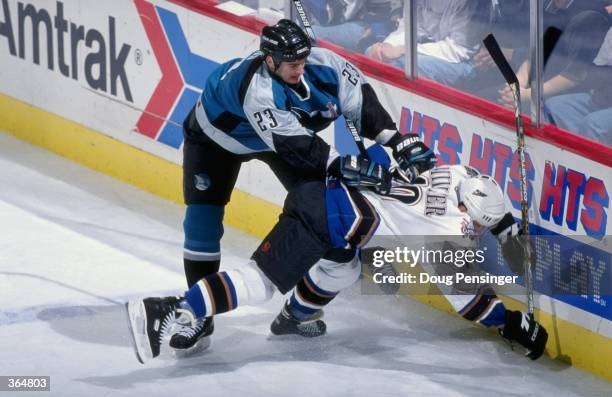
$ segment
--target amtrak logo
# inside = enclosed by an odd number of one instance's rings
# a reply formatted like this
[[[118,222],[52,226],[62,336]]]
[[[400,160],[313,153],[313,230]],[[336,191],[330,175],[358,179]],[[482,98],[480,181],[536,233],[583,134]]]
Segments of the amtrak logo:
[[[208,175],[204,174],[198,174],[194,175],[194,184],[196,189],[202,191],[203,191],[207,190],[210,186],[211,185],[211,181]]]

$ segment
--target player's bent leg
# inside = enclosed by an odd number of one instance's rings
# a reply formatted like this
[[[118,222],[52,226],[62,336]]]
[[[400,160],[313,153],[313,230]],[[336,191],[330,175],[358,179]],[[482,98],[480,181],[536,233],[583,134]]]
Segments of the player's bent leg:
[[[326,331],[326,324],[321,320],[323,307],[331,302],[340,291],[354,284],[361,274],[360,266],[355,254],[355,250],[342,250],[343,252],[337,251],[325,256],[334,260],[322,259],[301,279],[293,290],[292,294],[277,317],[271,325],[271,332],[276,335],[295,334],[307,337],[314,337],[323,335]],[[344,258],[345,262],[335,262]]]
[[[195,119],[194,110],[185,118],[184,128],[185,139],[183,149],[183,197],[187,206],[183,225],[185,237],[184,248],[184,264],[188,287],[190,287],[202,278],[219,270],[220,256],[220,241],[223,234],[223,222],[224,207],[229,201],[243,158],[227,151],[208,138]]]
[[[208,317],[233,310],[242,305],[254,305],[264,302],[272,297],[274,290],[274,286],[268,278],[251,261],[247,266],[237,269],[220,272],[205,277],[187,291],[181,303],[196,318]]]
[[[222,223],[224,211],[223,207],[218,205],[188,204],[183,225],[185,235],[183,257],[185,274],[188,286],[191,287],[201,279],[211,274],[218,272],[220,265],[220,243],[223,233],[223,227]],[[190,355],[210,347],[210,336],[214,330],[214,319],[210,317],[197,320],[195,326],[184,316],[179,316],[176,326],[183,337],[180,341],[172,345],[177,356],[183,356]]]
[[[164,338],[168,336],[178,317],[187,318],[194,329],[197,325],[197,321],[218,314],[233,310],[240,305],[259,304],[271,298],[274,292],[275,288],[271,281],[251,262],[248,266],[234,270],[212,274],[199,281],[186,292],[184,297],[150,298],[127,302],[128,324],[138,360],[142,363],[148,360],[159,356]],[[170,347],[184,346],[186,337],[178,332],[172,335],[170,339]]]
[[[206,339],[212,332],[214,328],[211,316],[236,309],[240,305],[255,305],[270,299],[274,291],[274,286],[266,276],[255,266],[253,261],[248,266],[238,269],[221,272],[210,275],[200,280],[186,292],[184,300],[179,303],[186,311],[182,317],[183,327],[170,338],[170,346],[187,354],[202,350],[201,344],[210,345],[210,340]],[[198,337],[200,341],[194,343],[194,336]]]
[[[285,294],[296,286],[311,267],[315,264],[332,248],[329,239],[325,206],[325,186],[323,182],[307,182],[296,187],[290,191],[285,201],[283,211],[277,223],[252,255],[252,259],[256,262],[260,270],[271,280],[281,293]]]
[[[264,240],[252,256],[258,266],[283,294],[289,291],[303,281],[304,276],[331,248],[327,226],[327,216],[325,206],[325,183],[318,181],[309,181],[294,186],[286,198],[283,210],[278,222]],[[312,332],[325,332],[324,327],[314,331],[312,327],[324,326],[322,322],[317,323],[318,319],[314,318],[308,329],[300,326],[300,321],[292,317],[288,311],[284,310],[277,320],[282,321],[282,330],[273,328],[272,333],[286,333],[285,324],[296,333],[301,332],[310,336]],[[326,296],[328,291],[323,291],[321,295]],[[353,257],[353,252],[349,259]]]
[[[183,225],[184,233],[185,237],[183,254],[185,271],[188,287],[193,286],[196,282],[210,274],[218,273],[220,260],[220,241],[224,232],[222,223],[224,214],[224,207],[217,205],[195,204],[188,204],[186,210]]]

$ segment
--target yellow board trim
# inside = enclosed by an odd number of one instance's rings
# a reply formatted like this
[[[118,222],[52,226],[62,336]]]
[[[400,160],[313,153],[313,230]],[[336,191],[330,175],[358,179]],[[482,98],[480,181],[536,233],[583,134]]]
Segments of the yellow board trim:
[[[549,339],[547,343],[546,354],[551,357],[598,375],[612,382],[612,368],[609,361],[612,356],[612,340],[606,337],[565,320],[552,315],[547,312],[535,309],[536,318],[547,330],[549,334]],[[411,295],[414,299],[443,311],[459,316],[445,298],[441,295]],[[505,296],[500,296],[507,309],[527,311],[524,304],[512,298]]]
[[[4,131],[20,139],[41,147],[93,169],[121,180],[175,203],[183,204],[182,191],[182,171],[181,166],[129,145],[54,114],[4,95],[0,94],[0,107],[2,114],[0,121],[0,131]],[[235,188],[227,208],[224,223],[263,238],[276,222],[281,211],[279,207]]]
[[[182,172],[180,166],[49,112],[4,95],[0,93],[0,108],[2,112],[0,119],[0,130],[103,173],[109,175],[176,203],[182,204]],[[558,358],[612,381],[612,369],[608,361],[612,354],[612,343],[610,339],[543,311],[537,311],[538,320],[550,331],[547,352],[551,357]],[[263,238],[276,222],[281,209],[277,206],[247,193],[235,189],[230,203],[226,209],[225,223]],[[414,296],[417,300],[453,314],[453,309],[441,295]],[[504,296],[504,304],[513,310],[524,309],[523,304]]]

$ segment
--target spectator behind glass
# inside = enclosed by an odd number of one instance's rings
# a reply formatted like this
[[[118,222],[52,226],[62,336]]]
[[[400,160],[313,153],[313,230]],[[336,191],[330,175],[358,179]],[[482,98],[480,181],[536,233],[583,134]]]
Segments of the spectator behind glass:
[[[555,95],[574,92],[583,92],[590,88],[586,78],[594,73],[594,66],[593,61],[610,26],[610,20],[605,8],[611,2],[596,0],[547,0],[544,5],[544,31],[552,26],[561,30],[562,34],[551,54],[543,73],[543,96],[545,100]],[[531,96],[529,76],[530,64],[528,56],[528,47],[522,50],[523,61],[517,73],[521,88],[521,95],[524,105],[529,102]],[[511,109],[513,102],[511,89],[504,85],[499,92],[499,102]],[[530,18],[527,14],[523,18]]]
[[[593,82],[591,91],[555,96],[546,101],[545,113],[549,122],[567,130],[572,131],[612,147],[612,27],[606,35],[604,42],[593,62],[595,66],[595,74],[589,77]],[[612,6],[610,12],[612,13]]]
[[[313,29],[317,37],[331,42],[353,52],[363,53],[366,48],[375,41],[384,39],[388,34],[397,28],[397,22],[401,14],[401,0],[303,0],[303,4],[312,19]],[[392,12],[393,7],[396,11]]]
[[[515,71],[518,69],[524,60],[525,52],[520,48],[527,48],[529,44],[529,0],[492,0],[492,20],[490,31],[496,38],[504,54]],[[475,83],[463,88],[476,95],[496,102],[499,97],[499,91],[502,87],[503,81],[500,73],[486,48],[482,46],[474,57],[474,64],[477,74]]]
[[[483,36],[488,31],[491,15],[491,0],[417,0],[417,50],[418,54],[417,75],[431,79],[450,86],[460,86],[472,80],[476,76],[472,59],[478,50]],[[405,50],[405,36],[403,20],[401,21],[398,30],[392,33],[382,42],[376,43],[367,50],[366,54],[376,60],[392,64],[403,69],[405,64],[404,56]]]

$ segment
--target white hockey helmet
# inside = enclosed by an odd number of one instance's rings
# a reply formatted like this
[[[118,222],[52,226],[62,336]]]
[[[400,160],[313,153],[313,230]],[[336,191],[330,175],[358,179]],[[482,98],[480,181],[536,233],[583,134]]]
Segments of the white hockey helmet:
[[[470,217],[479,224],[486,227],[491,227],[498,223],[503,217],[505,213],[505,206],[504,197],[501,189],[497,182],[491,176],[485,175],[477,175],[464,180],[459,187],[459,202],[464,204]]]

